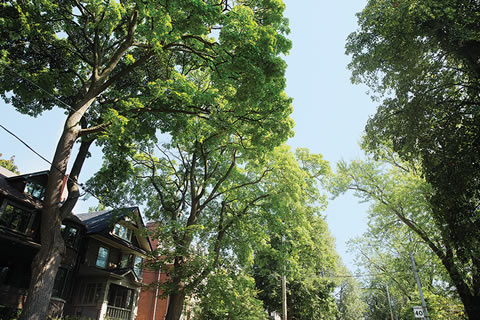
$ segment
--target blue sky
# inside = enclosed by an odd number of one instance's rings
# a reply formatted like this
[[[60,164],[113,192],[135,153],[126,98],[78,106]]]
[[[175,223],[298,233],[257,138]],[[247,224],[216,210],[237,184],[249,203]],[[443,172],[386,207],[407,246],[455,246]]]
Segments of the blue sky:
[[[316,1],[312,0],[284,0],[287,7],[286,14],[290,21],[291,32],[289,37],[293,42],[293,47],[286,59],[288,65],[287,74],[287,94],[294,98],[295,137],[288,141],[293,148],[300,147],[309,148],[311,152],[323,154],[333,167],[340,159],[351,160],[360,158],[364,155],[358,146],[367,118],[374,113],[376,106],[366,94],[367,87],[350,84],[350,72],[346,69],[350,58],[344,55],[345,40],[348,34],[357,28],[355,13],[361,10],[366,4],[365,0]],[[48,112],[37,118],[32,118],[15,112],[12,107],[0,102],[1,113],[0,123],[21,137],[48,159],[52,159],[56,145],[62,129],[64,116],[62,111],[56,110]],[[336,240],[337,250],[351,271],[355,271],[352,254],[347,252],[346,241],[363,233],[366,229],[366,216],[367,204],[360,204],[350,193],[331,201],[325,213],[332,234]],[[22,173],[44,170],[49,170],[49,166],[16,140],[0,129],[0,151],[5,159],[15,154],[15,159]],[[101,162],[100,152],[93,150],[93,155],[81,175],[80,180],[88,179],[98,167],[89,164]],[[91,200],[77,204],[76,212],[85,212],[95,202]]]

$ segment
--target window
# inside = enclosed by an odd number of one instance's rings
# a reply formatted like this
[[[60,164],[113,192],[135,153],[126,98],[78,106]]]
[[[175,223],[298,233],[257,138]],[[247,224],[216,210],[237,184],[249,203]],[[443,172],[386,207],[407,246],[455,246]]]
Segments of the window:
[[[131,289],[114,284],[110,284],[108,299],[108,305],[120,308],[131,309],[134,296],[133,290]]]
[[[143,274],[143,258],[139,257],[140,256],[135,256],[134,267],[133,266],[134,271],[137,276],[137,277],[141,278]]]
[[[37,183],[36,183],[29,181],[26,183],[25,192],[29,194],[35,198],[43,201],[45,192],[45,187]]]
[[[107,266],[109,251],[107,248],[103,247],[99,247],[96,263],[96,266],[105,269]]]
[[[26,234],[31,235],[31,228],[35,214],[34,211],[29,211],[13,206],[5,201],[2,205],[0,209],[0,224],[15,231]]]
[[[67,274],[68,273],[67,269],[60,267],[55,278],[54,285],[52,293],[52,296],[57,297],[63,298],[64,296],[65,282],[66,284]]]
[[[76,244],[76,240],[78,232],[78,228],[72,226],[64,225],[62,223],[61,229],[62,235],[64,239],[65,243],[68,247],[72,247],[75,248]]]
[[[132,231],[132,230],[121,224],[116,223],[115,225],[112,233],[117,236],[125,240],[130,241],[131,241]]]
[[[132,255],[130,254],[123,253],[121,258],[120,265],[121,268],[126,268],[130,266],[131,264]]]
[[[102,284],[100,283],[87,283],[85,287],[85,291],[82,300],[83,304],[92,304],[96,303],[100,300],[101,296],[102,288]]]

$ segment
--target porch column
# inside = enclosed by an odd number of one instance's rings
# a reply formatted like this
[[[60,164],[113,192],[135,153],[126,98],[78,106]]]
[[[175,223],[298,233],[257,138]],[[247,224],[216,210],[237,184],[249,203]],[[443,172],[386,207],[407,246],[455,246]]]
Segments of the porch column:
[[[103,298],[103,300],[100,311],[99,320],[101,320],[105,319],[107,311],[108,296],[110,284],[111,283],[107,280],[105,287]]]
[[[133,300],[130,316],[130,319],[128,320],[135,320],[138,309],[138,302],[140,295],[140,288],[138,288],[133,291],[135,295],[134,299]]]

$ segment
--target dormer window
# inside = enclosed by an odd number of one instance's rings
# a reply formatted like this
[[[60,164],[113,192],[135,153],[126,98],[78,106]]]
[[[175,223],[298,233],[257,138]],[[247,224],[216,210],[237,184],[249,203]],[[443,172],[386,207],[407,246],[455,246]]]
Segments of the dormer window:
[[[117,223],[114,227],[112,233],[113,234],[125,240],[130,242],[131,240],[132,234],[132,230],[125,226],[121,224]]]
[[[25,188],[25,192],[29,194],[33,197],[39,200],[43,200],[44,199],[45,191],[45,187],[37,183],[31,181],[27,181],[26,184]]]

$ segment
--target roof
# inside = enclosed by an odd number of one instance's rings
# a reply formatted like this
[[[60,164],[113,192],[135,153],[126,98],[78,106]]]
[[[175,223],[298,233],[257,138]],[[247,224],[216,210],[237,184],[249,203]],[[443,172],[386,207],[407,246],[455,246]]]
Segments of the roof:
[[[113,239],[117,242],[119,242],[126,246],[136,250],[141,248],[134,248],[131,243],[120,238],[112,236],[110,232],[114,223],[120,220],[133,213],[138,212],[138,216],[140,220],[141,228],[145,226],[141,217],[138,210],[138,207],[129,207],[125,208],[121,208],[117,209],[94,212],[85,213],[81,214],[77,214],[77,216],[87,227],[87,234],[100,234],[106,237]],[[152,246],[147,236],[146,240],[151,251],[152,250]]]
[[[40,177],[44,179],[44,180],[48,179],[49,171],[50,170],[43,170],[45,171],[40,171],[26,174],[18,175],[14,174],[13,176],[10,176],[8,180],[18,180],[22,179],[23,180],[31,178]],[[8,170],[7,170],[7,171],[11,172]]]
[[[0,167],[0,174],[6,177],[10,177],[17,176],[17,174],[1,166]]]
[[[77,216],[87,227],[87,234],[98,233],[102,233],[109,232],[112,226],[116,221],[120,220],[138,208],[136,207],[128,207],[119,209],[109,210],[79,214]]]
[[[0,166],[0,193],[4,196],[34,207],[38,209],[42,207],[41,201],[40,201],[21,191],[15,187],[9,182],[12,180],[23,176],[16,175],[16,174]]]

